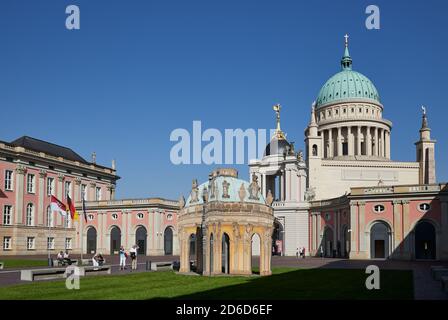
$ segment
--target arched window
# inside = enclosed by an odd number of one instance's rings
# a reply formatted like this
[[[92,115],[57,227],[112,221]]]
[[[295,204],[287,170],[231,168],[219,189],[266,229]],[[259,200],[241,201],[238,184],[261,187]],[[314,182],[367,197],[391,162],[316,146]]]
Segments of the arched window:
[[[54,227],[53,214],[53,213],[50,206],[48,206],[47,209],[47,213],[46,226],[49,227]]]
[[[318,154],[317,144],[316,146],[315,143],[312,147],[312,154],[313,156],[317,156]]]
[[[33,226],[34,224],[34,207],[32,203],[29,203],[26,208],[26,225],[29,226]]]

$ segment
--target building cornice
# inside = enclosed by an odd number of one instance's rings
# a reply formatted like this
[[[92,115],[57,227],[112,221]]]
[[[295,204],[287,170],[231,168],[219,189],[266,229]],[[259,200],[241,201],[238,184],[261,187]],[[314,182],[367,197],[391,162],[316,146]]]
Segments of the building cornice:
[[[69,160],[64,158],[51,155],[47,154],[43,152],[39,152],[27,149],[22,147],[16,146],[12,146],[5,142],[0,141],[0,153],[4,153],[7,157],[8,156],[15,158],[24,158],[31,161],[36,162],[44,162],[50,165],[54,166],[63,167],[75,171],[75,170],[84,172],[96,176],[102,176],[114,180],[118,180],[120,177],[116,175],[116,170],[106,167],[91,163],[87,164],[76,161]]]
[[[86,201],[85,204],[87,210],[96,210],[135,209],[157,208],[161,207],[165,209],[176,210],[180,209],[178,201],[171,200],[160,198],[144,198],[142,199],[130,199],[112,200],[90,201]],[[82,202],[76,202],[76,206],[77,210],[82,210]]]

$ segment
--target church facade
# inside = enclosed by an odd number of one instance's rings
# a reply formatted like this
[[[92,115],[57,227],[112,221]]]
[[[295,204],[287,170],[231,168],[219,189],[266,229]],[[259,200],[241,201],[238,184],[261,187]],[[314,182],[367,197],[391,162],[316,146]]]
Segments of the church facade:
[[[275,200],[272,205],[276,219],[273,242],[274,250],[283,255],[294,255],[299,247],[305,247],[310,255],[361,259],[384,258],[407,259],[448,259],[448,209],[446,184],[436,184],[435,159],[435,141],[431,137],[426,110],[423,106],[422,124],[419,133],[419,140],[415,143],[416,157],[415,161],[399,162],[391,160],[391,147],[390,140],[392,123],[383,117],[384,108],[375,85],[364,75],[353,70],[346,37],[345,50],[341,62],[341,71],[332,76],[322,87],[311,109],[310,121],[305,131],[305,145],[306,155],[294,152],[294,145],[288,142],[280,127],[280,106],[274,106],[277,116],[277,129],[265,151],[263,159],[250,161],[250,173],[258,175],[261,182],[263,195],[272,192]]]

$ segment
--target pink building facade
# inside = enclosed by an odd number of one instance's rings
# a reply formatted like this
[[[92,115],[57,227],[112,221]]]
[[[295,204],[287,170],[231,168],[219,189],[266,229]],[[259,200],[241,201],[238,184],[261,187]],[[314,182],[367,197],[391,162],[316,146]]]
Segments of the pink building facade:
[[[87,222],[82,221],[78,229],[77,242],[77,247],[86,254],[91,254],[95,252],[100,252],[104,254],[117,254],[121,245],[128,249],[136,243],[138,247],[138,253],[146,255],[178,255],[177,216],[179,208],[178,202],[159,198],[149,198],[147,199],[132,199],[86,202]],[[78,203],[79,211],[81,211],[80,203]],[[81,235],[79,230],[84,230]]]
[[[177,212],[177,202],[159,199],[115,200],[115,189],[118,178],[113,162],[111,168],[96,164],[95,155],[92,156],[92,162],[88,162],[71,149],[29,137],[22,137],[11,142],[0,141],[0,237],[2,244],[0,255],[54,254],[59,251],[67,249],[75,253],[101,251],[105,254],[115,253],[116,246],[122,244],[129,247],[139,241],[144,248],[144,253],[153,254],[174,253],[177,248],[174,241]],[[72,221],[50,210],[51,194],[66,203],[67,195],[75,201],[80,219]],[[82,220],[80,201],[83,197],[86,201],[88,216],[87,223]],[[164,250],[164,236],[171,249]]]
[[[350,194],[339,198],[312,202],[310,210],[310,246],[312,255],[330,257],[345,257],[353,259],[383,259],[388,258],[406,260],[448,260],[448,188],[446,184],[424,185],[382,186],[363,188],[352,188]]]

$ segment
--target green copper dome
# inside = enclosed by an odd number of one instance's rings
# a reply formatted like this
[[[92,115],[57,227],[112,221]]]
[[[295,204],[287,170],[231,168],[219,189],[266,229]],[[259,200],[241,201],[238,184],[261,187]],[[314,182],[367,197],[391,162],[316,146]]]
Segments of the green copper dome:
[[[367,77],[360,73],[352,70],[352,60],[349,54],[347,40],[344,55],[341,60],[342,71],[339,72],[332,76],[322,87],[317,98],[316,103],[316,108],[332,103],[345,100],[359,100],[357,99],[370,100],[376,103],[380,103],[379,93],[374,85]]]

